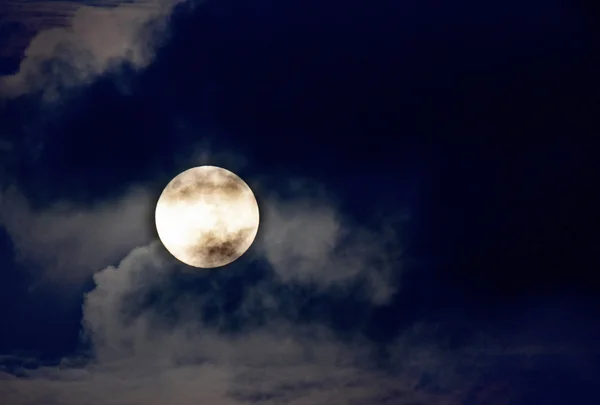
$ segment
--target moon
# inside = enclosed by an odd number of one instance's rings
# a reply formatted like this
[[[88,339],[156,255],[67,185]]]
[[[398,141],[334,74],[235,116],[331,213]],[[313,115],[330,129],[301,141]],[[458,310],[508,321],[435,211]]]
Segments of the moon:
[[[184,171],[171,180],[164,189],[157,203],[155,214],[156,227],[161,241],[169,252],[180,261],[188,265],[199,268],[212,268],[224,266],[236,260],[246,252],[255,239],[259,225],[259,210],[257,201],[250,187],[239,177],[231,171],[215,166],[199,166]]]

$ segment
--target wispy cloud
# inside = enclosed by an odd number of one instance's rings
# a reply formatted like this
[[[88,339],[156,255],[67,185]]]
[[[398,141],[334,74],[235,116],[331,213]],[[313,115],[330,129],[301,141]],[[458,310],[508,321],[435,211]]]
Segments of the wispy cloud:
[[[350,282],[362,281],[372,301],[382,303],[390,299],[395,292],[396,287],[392,283],[392,275],[401,270],[400,247],[397,243],[397,236],[389,229],[370,230],[356,224],[351,225],[327,199],[317,197],[307,198],[305,190],[298,190],[299,198],[283,200],[275,196],[266,200],[263,210],[263,226],[264,230],[259,247],[279,277],[285,282],[295,282],[314,283],[318,286],[325,288]]]
[[[52,7],[55,11],[46,14],[55,15],[60,20],[37,33],[28,46],[18,72],[13,75],[0,78],[0,96],[14,97],[31,92],[42,92],[45,97],[53,99],[72,87],[89,83],[99,75],[123,62],[127,62],[136,69],[144,68],[153,60],[156,37],[164,34],[168,18],[173,8],[180,0],[136,0],[125,2],[96,2],[90,5],[72,2],[36,2],[36,7],[44,9]],[[13,4],[13,12],[18,12],[20,8]]]
[[[64,201],[44,209],[35,209],[17,188],[12,187],[0,193],[0,225],[4,227],[11,237],[15,246],[17,259],[42,270],[44,278],[60,282],[83,282],[97,269],[117,261],[133,248],[145,244],[153,238],[152,225],[152,196],[146,189],[134,188],[118,200],[106,201],[93,206],[84,206]]]

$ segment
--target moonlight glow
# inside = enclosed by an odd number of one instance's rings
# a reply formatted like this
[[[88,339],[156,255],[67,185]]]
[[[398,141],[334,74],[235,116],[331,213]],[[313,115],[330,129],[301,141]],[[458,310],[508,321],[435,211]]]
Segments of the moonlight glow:
[[[201,166],[184,171],[173,179],[163,191],[156,206],[155,217],[157,230],[160,238],[167,250],[179,260],[194,267],[209,268],[224,266],[236,260],[250,247],[257,233],[259,222],[259,211],[257,202],[251,189],[240,177],[225,169],[213,166]]]

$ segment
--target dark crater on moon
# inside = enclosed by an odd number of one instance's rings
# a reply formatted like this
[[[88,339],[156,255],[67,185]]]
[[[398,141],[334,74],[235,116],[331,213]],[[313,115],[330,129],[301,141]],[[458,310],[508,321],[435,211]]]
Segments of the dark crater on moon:
[[[253,232],[253,228],[247,228],[231,234],[224,235],[217,232],[209,236],[205,235],[198,240],[197,244],[189,249],[188,253],[193,259],[193,261],[202,267],[216,267],[225,265],[233,261],[243,254],[247,247],[246,242]]]
[[[184,200],[192,198],[199,195],[225,195],[231,197],[236,197],[246,191],[245,183],[235,175],[224,170],[219,170],[218,172],[206,171],[201,171],[197,173],[191,172],[174,179],[167,188],[166,196],[173,199],[180,200]]]

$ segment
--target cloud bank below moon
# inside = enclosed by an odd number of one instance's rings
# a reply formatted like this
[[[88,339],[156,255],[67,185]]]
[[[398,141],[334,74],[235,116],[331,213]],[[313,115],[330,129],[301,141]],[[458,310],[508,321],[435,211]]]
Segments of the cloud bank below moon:
[[[563,351],[559,349],[497,346],[492,343],[449,350],[430,343],[431,335],[437,333],[432,325],[416,325],[388,345],[385,354],[386,368],[377,364],[379,348],[358,333],[350,339],[342,340],[326,325],[287,322],[280,316],[285,310],[285,302],[276,300],[276,284],[249,286],[243,303],[233,314],[219,304],[232,277],[195,278],[195,284],[185,290],[174,280],[173,261],[157,242],[133,250],[116,266],[110,266],[94,274],[95,288],[85,296],[82,322],[84,335],[89,342],[93,356],[63,358],[58,364],[41,364],[37,361],[10,357],[0,358],[0,396],[11,405],[77,405],[83,403],[98,405],[108,402],[116,405],[163,404],[190,405],[200,403],[219,405],[308,403],[318,405],[387,404],[436,405],[525,403],[523,382],[560,384],[556,376],[548,375],[548,360],[561,364]],[[247,326],[237,332],[227,331],[226,322],[234,317],[250,322],[260,311],[271,313],[268,324]],[[208,309],[219,319],[210,323],[201,315]],[[531,375],[541,372],[547,376],[544,381],[531,380]],[[509,374],[493,375],[498,365]],[[179,282],[190,283],[190,278]]]

